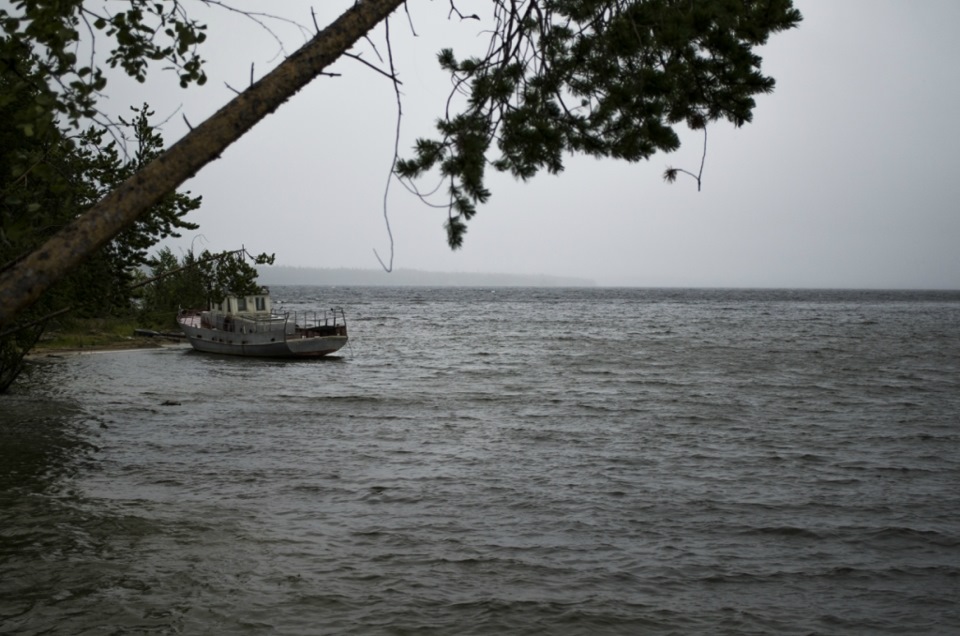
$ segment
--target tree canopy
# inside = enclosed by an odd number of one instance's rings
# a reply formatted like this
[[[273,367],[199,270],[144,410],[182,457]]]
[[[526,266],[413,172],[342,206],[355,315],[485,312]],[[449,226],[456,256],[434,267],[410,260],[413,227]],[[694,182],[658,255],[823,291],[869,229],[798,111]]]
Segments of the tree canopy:
[[[673,126],[682,122],[694,130],[723,118],[740,127],[752,119],[756,95],[773,91],[775,80],[761,73],[761,59],[754,49],[766,43],[771,34],[796,26],[802,17],[789,0],[700,0],[686,3],[673,0],[620,1],[600,0],[571,0],[548,2],[492,2],[494,29],[485,55],[458,59],[451,48],[439,52],[439,63],[454,79],[454,91],[464,95],[465,105],[460,112],[447,112],[437,125],[439,138],[418,140],[414,158],[397,163],[397,174],[414,179],[435,166],[449,182],[450,214],[447,226],[450,247],[461,246],[468,221],[491,195],[483,181],[488,166],[526,181],[543,168],[552,173],[562,172],[566,152],[639,162],[659,151],[671,152],[681,145]]]
[[[412,180],[436,168],[447,183],[447,240],[453,248],[462,244],[467,222],[490,196],[484,181],[488,166],[526,180],[541,170],[561,172],[566,152],[637,161],[679,145],[674,126],[682,123],[697,130],[721,118],[738,126],[751,121],[756,95],[772,91],[774,79],[763,75],[757,50],[772,34],[796,26],[802,18],[789,0],[491,0],[482,4],[484,15],[463,16],[456,0],[450,0],[450,19],[475,19],[491,35],[486,53],[461,59],[453,50],[440,51],[438,63],[452,75],[455,89],[437,126],[437,138],[418,140],[412,158],[397,162],[396,175]],[[70,270],[139,219],[166,196],[343,55],[398,8],[415,0],[363,0],[356,2],[278,66],[109,193],[41,246],[0,268],[0,326],[10,322]],[[205,28],[188,17],[183,4],[124,0],[108,13],[88,7],[105,5],[77,0],[15,0],[0,11],[0,71],[20,81],[19,60],[28,57],[47,77],[33,102],[16,111],[14,120],[26,136],[34,132],[37,113],[53,113],[66,127],[97,118],[96,98],[106,88],[102,65],[118,67],[140,81],[155,60],[175,68],[180,85],[206,81],[197,47],[205,40]],[[106,58],[81,61],[76,52],[84,36],[104,35],[111,44]]]
[[[11,263],[24,253],[37,248],[113,189],[159,155],[164,146],[162,136],[149,124],[152,113],[146,105],[132,110],[132,115],[117,122],[131,141],[128,154],[120,150],[116,141],[106,139],[106,131],[91,126],[83,130],[65,130],[57,126],[54,113],[33,108],[45,76],[25,53],[16,60],[17,73],[0,72],[0,147],[4,148],[0,158],[0,263]],[[198,228],[182,217],[200,205],[200,198],[173,191],[59,279],[33,306],[21,313],[21,323],[33,326],[12,332],[0,328],[0,393],[19,374],[23,355],[30,350],[44,329],[44,318],[70,308],[75,316],[110,315],[126,312],[131,308],[131,286],[148,259],[148,251],[163,238],[180,236],[179,232]],[[32,113],[32,119],[25,125],[24,111]]]
[[[19,110],[17,122],[27,130],[51,113],[76,128],[83,120],[96,119],[99,113],[97,103],[107,83],[104,67],[120,68],[137,81],[144,82],[151,62],[162,62],[177,70],[180,85],[185,87],[192,83],[204,84],[206,80],[198,47],[206,38],[205,27],[190,19],[183,5],[177,2],[154,2],[147,0],[126,0],[121,3],[86,2],[82,0],[15,0],[6,8],[0,8],[0,23],[4,34],[0,42],[0,71],[29,85],[35,91],[34,108]],[[106,39],[110,48],[105,58],[97,58],[93,49]],[[89,58],[78,55],[82,43],[91,48]],[[47,81],[36,82],[37,74]]]

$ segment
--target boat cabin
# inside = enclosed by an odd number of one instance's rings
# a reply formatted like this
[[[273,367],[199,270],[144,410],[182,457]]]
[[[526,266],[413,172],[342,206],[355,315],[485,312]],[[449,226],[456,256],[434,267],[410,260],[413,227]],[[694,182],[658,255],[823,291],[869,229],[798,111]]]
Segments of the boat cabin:
[[[294,332],[296,328],[295,316],[290,320],[288,314],[274,314],[271,300],[266,289],[264,293],[245,296],[226,295],[220,302],[211,302],[210,309],[200,313],[200,327],[228,332],[246,333],[265,332]]]
[[[210,311],[219,312],[225,314],[261,314],[270,315],[272,310],[272,305],[271,300],[268,294],[260,294],[242,297],[232,296],[226,296],[220,303],[211,303]]]

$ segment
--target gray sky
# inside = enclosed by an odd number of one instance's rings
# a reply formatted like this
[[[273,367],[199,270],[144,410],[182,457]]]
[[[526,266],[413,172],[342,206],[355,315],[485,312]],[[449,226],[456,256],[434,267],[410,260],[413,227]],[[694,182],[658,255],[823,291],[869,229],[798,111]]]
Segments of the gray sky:
[[[738,130],[721,123],[711,127],[702,192],[689,177],[669,186],[660,178],[667,165],[697,170],[703,137],[686,131],[680,151],[639,164],[571,157],[560,177],[542,174],[525,184],[491,173],[492,198],[470,223],[463,249],[453,252],[446,246],[442,210],[428,208],[393,181],[388,213],[395,240],[395,267],[436,271],[541,274],[586,277],[604,285],[779,287],[960,288],[960,179],[958,175],[960,80],[960,3],[953,0],[796,0],[805,18],[799,29],[777,35],[763,51],[764,71],[778,79],[774,95],[759,97],[754,122]],[[199,232],[171,245],[220,250],[246,245],[251,252],[276,252],[278,264],[331,268],[378,268],[374,248],[386,259],[390,248],[383,218],[383,193],[391,163],[397,107],[390,82],[357,62],[343,58],[332,70],[343,76],[318,79],[185,185],[205,202],[190,219],[201,224]],[[184,133],[181,112],[195,125],[233,96],[224,82],[238,88],[248,84],[252,62],[258,78],[276,62],[277,46],[265,32],[227,12],[198,7],[193,14],[210,25],[210,38],[204,49],[210,83],[182,92],[169,75],[160,73],[145,87],[110,84],[111,107],[119,110],[146,98],[162,117],[180,110],[163,128],[168,144]],[[434,61],[439,48],[484,45],[476,22],[446,21],[446,1],[410,0],[410,11],[419,37],[413,37],[402,12],[391,20],[395,60],[403,86],[402,157],[418,136],[432,135],[432,122],[442,111],[450,83]],[[309,2],[285,0],[282,14],[309,24]],[[319,20],[323,27],[353,0],[323,0]],[[304,40],[293,30],[282,32],[290,52]],[[370,62],[377,61],[371,46],[357,47]],[[382,26],[372,38],[385,55]],[[235,6],[263,7],[264,3],[236,1]]]

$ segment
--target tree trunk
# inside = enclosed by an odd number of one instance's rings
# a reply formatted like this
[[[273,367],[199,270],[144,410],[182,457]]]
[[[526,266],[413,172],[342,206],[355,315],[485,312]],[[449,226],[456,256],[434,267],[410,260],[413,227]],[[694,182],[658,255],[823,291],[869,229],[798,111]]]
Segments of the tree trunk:
[[[106,244],[120,232],[208,163],[219,157],[225,149],[316,77],[374,27],[389,16],[405,0],[360,0],[271,72],[235,98],[77,219],[48,240],[44,245],[14,262],[0,273],[0,328],[12,322],[18,313],[31,305],[53,284],[88,256]]]

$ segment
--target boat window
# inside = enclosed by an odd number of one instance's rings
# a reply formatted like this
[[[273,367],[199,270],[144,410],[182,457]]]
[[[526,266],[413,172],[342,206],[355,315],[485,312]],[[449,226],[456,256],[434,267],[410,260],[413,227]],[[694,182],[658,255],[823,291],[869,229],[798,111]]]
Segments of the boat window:
[[[238,311],[247,311],[247,302],[246,298],[239,298],[237,302],[238,302]]]

